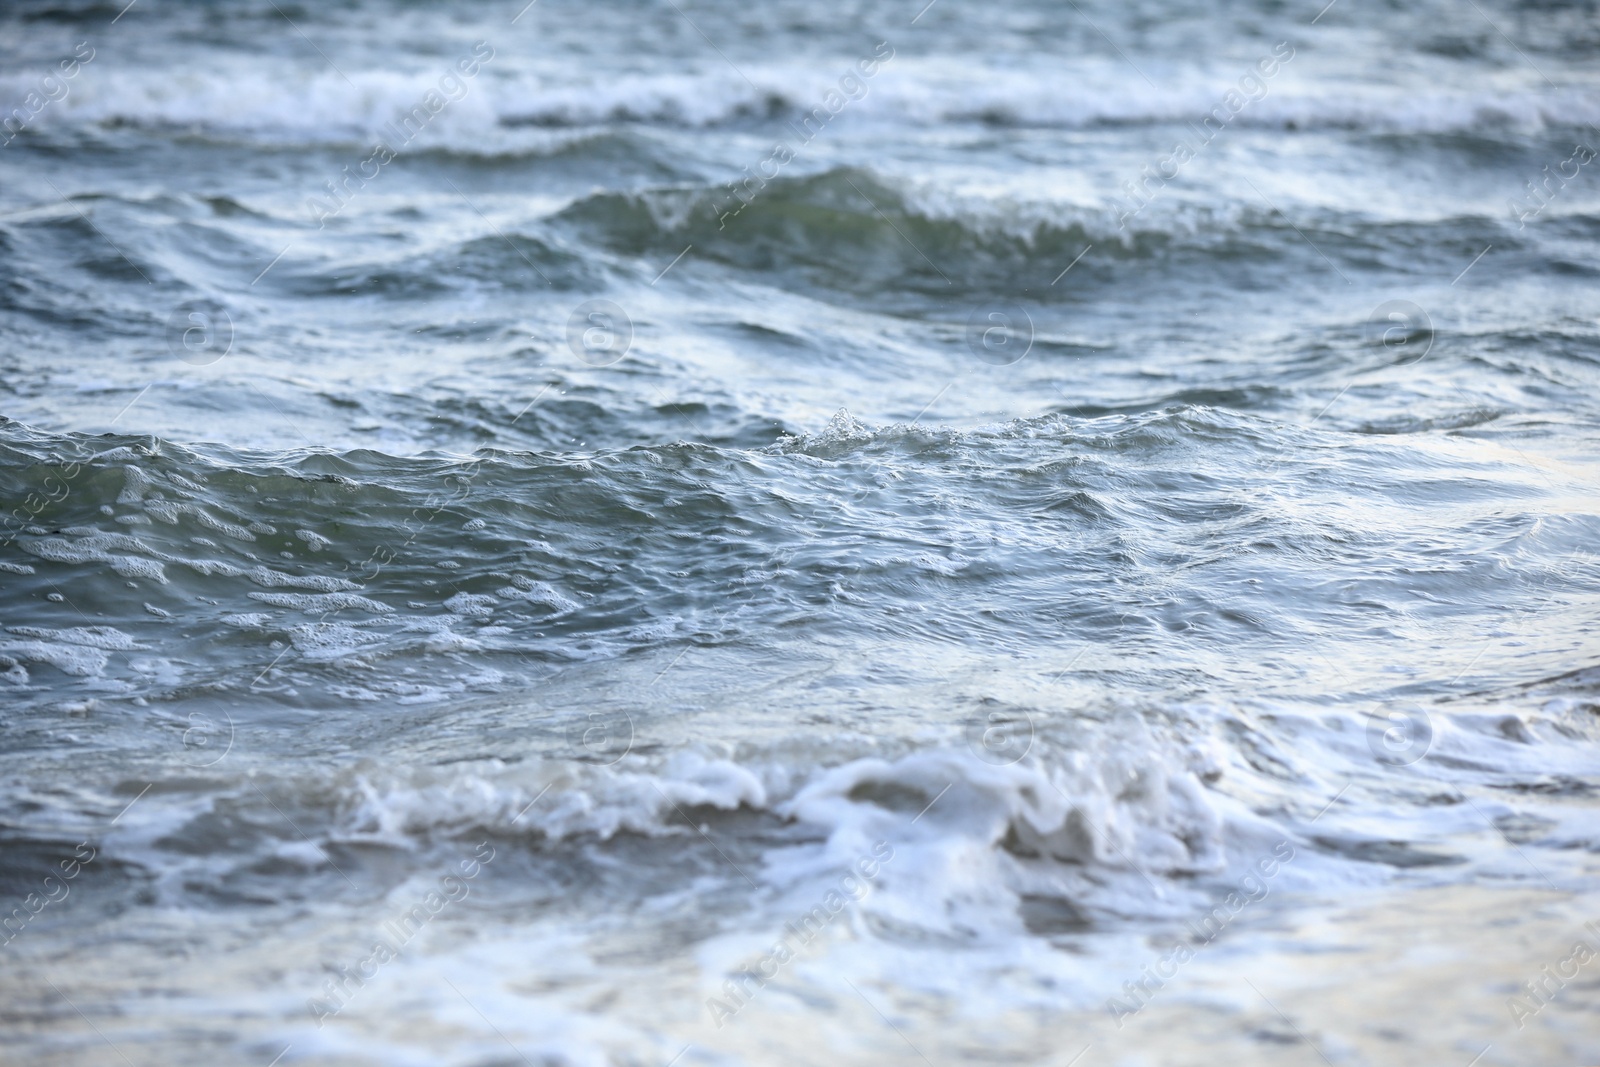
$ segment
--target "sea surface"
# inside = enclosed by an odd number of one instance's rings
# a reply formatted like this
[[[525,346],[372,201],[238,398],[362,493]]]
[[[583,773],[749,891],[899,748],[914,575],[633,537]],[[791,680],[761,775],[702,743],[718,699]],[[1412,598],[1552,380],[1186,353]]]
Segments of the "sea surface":
[[[1600,1062],[1600,14],[1594,0],[807,1],[9,0],[0,21],[0,1062],[34,1065],[1051,1065],[1586,1065]]]

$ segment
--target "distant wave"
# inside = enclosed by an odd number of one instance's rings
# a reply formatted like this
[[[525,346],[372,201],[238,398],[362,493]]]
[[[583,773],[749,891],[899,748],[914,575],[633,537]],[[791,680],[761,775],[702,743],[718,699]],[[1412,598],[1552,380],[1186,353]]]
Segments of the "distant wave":
[[[236,63],[225,69],[186,69],[179,77],[160,69],[106,69],[72,87],[71,94],[39,116],[38,127],[128,126],[230,135],[283,144],[357,143],[413,104],[437,72],[349,71],[349,80],[328,71],[286,85],[277,69]],[[623,74],[603,80],[570,79],[507,69],[479,81],[419,143],[471,151],[512,150],[554,130],[623,123],[689,127],[790,122],[818,107],[825,88],[814,65],[751,67],[749,83],[730,70],[677,74]],[[1197,122],[1206,114],[1237,72],[1222,69],[1181,71],[1158,88],[1128,78],[1125,71],[1087,58],[1069,81],[1054,71],[982,70],[954,77],[936,62],[906,59],[878,76],[864,99],[849,104],[850,117],[931,126],[958,123],[1065,128]],[[1280,83],[1237,118],[1240,125],[1274,128],[1333,128],[1415,133],[1576,127],[1600,123],[1600,91],[1588,87],[1447,89],[1418,84],[1376,85],[1320,80],[1309,70],[1299,80]],[[33,87],[26,72],[0,76],[0,102],[22,98]]]

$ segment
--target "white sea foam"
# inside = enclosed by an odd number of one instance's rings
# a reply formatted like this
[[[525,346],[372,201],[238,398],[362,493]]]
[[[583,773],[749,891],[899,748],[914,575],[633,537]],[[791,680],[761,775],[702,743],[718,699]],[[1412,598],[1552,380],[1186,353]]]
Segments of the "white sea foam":
[[[677,832],[667,828],[676,805],[705,806],[731,810],[743,805],[763,809],[768,801],[765,789],[753,771],[731,762],[684,751],[653,770],[635,764],[616,769],[573,763],[551,763],[532,772],[492,764],[468,773],[419,772],[403,780],[361,776],[351,785],[341,835],[408,846],[420,835],[477,828],[514,832],[535,832],[553,840],[588,834],[604,840],[623,832],[658,834]]]
[[[45,663],[70,676],[79,677],[94,677],[102,674],[108,660],[105,653],[92,647],[37,641],[17,642],[0,640],[0,655],[11,661],[7,666],[9,670],[14,670],[17,661]],[[21,683],[29,680],[25,670],[11,680]]]
[[[390,606],[350,592],[318,593],[271,593],[251,591],[246,594],[249,598],[274,606],[289,608],[308,613],[325,614],[330,612],[354,609],[374,614],[388,614],[395,610]]]
[[[147,647],[137,644],[132,637],[112,627],[106,626],[77,627],[65,629],[56,629],[27,626],[7,627],[10,632],[23,636],[106,650],[129,650]]]

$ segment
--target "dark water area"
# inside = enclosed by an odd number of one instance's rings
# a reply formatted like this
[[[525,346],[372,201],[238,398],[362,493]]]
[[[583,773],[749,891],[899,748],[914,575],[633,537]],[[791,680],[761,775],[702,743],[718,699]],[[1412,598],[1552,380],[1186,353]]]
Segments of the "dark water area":
[[[21,3],[0,9],[0,1022],[7,1062],[35,1064],[839,1064],[1580,1064],[1600,1061],[1592,958],[1600,958],[1600,400],[1599,13],[1591,2],[926,4],[227,2]]]

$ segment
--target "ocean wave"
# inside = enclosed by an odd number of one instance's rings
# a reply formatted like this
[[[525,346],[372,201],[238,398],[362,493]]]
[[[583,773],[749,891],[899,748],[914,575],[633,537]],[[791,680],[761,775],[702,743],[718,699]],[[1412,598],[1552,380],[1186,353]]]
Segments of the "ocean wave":
[[[1318,251],[1358,269],[1405,249],[1423,257],[1460,240],[1463,232],[1483,233],[1502,247],[1524,247],[1508,213],[1395,218],[1357,208],[1320,205],[1298,212],[1292,220],[1276,209],[1244,198],[1201,204],[1179,196],[1159,197],[1140,212],[1110,193],[1079,202],[967,196],[930,182],[911,180],[856,167],[835,167],[819,173],[776,177],[758,185],[688,185],[594,194],[578,199],[542,222],[573,242],[592,241],[620,257],[670,258],[692,242],[697,262],[709,259],[744,271],[783,276],[792,284],[898,301],[910,294],[940,297],[970,295],[1070,302],[1087,290],[1147,283],[1152,268],[1177,275],[1222,269],[1246,287],[1264,263],[1307,260],[1326,266]],[[1072,284],[1054,289],[1050,283],[1072,265]]]
[[[1050,891],[1079,905],[1111,906],[1107,882],[1127,894],[1137,883],[1140,906],[1124,899],[1117,907],[1161,907],[1163,891],[1147,881],[1219,874],[1227,865],[1223,819],[1201,779],[1217,775],[1215,755],[1131,717],[1100,727],[1075,727],[1072,747],[1041,739],[1025,761],[1012,765],[989,764],[964,748],[912,746],[885,758],[880,745],[851,740],[822,746],[808,740],[748,751],[735,759],[694,745],[663,757],[624,753],[597,763],[584,751],[589,715],[574,713],[546,728],[568,734],[581,759],[547,757],[511,763],[489,760],[392,770],[370,763],[307,778],[256,775],[244,792],[191,783],[162,810],[153,810],[107,840],[108,855],[153,870],[191,869],[190,878],[224,882],[293,846],[302,849],[296,866],[328,869],[375,849],[426,852],[485,837],[506,847],[551,852],[628,849],[623,837],[677,840],[681,847],[702,848],[708,819],[726,846],[749,858],[749,872],[780,894],[795,889],[885,837],[896,842],[897,863],[881,882],[897,912],[883,917],[901,929],[912,923],[948,931],[974,893],[1015,912],[1022,896]],[[274,808],[291,811],[304,839],[287,826],[241,839],[223,828],[234,817],[271,826]],[[199,863],[187,858],[201,848],[214,851]]]
[[[388,703],[402,708],[515,691],[569,665],[746,645],[761,632],[842,633],[885,626],[923,650],[980,639],[991,651],[1049,647],[1063,639],[1140,642],[1198,631],[1225,633],[1270,657],[1281,642],[1316,631],[1275,589],[1310,588],[1334,611],[1355,600],[1384,619],[1404,618],[1412,597],[1428,595],[1459,613],[1494,609],[1477,570],[1433,567],[1434,539],[1385,539],[1385,567],[1333,584],[1316,577],[1330,547],[1367,534],[1336,507],[1310,520],[1304,504],[1282,505],[1278,478],[1321,480],[1331,448],[1372,491],[1420,508],[1441,493],[1468,494],[1497,510],[1495,519],[1436,533],[1488,560],[1515,543],[1529,588],[1560,578],[1551,562],[1588,534],[1585,518],[1529,522],[1528,501],[1481,477],[1442,478],[1392,435],[1355,435],[1329,428],[1292,429],[1251,413],[1181,405],[1154,411],[1046,415],[967,429],[865,424],[842,412],[825,427],[752,449],[673,442],[563,456],[489,449],[473,457],[394,457],[371,451],[254,454],[215,447],[199,450],[132,436],[53,436],[4,423],[0,489],[17,502],[0,552],[12,601],[0,642],[0,678],[20,707],[44,707],[68,697],[178,706],[218,691],[330,709]],[[1212,457],[1208,470],[1193,469],[1197,444]],[[105,609],[108,589],[127,600]]]
[[[437,234],[418,244],[309,261],[286,258],[260,285],[292,298],[360,297],[432,302],[489,289],[590,293],[611,283],[647,283],[692,244],[689,266],[720,265],[792,289],[887,303],[896,310],[926,313],[928,297],[1071,304],[1092,293],[1185,280],[1191,273],[1225,271],[1224,280],[1247,289],[1260,284],[1263,272],[1283,263],[1369,272],[1402,253],[1449,269],[1462,246],[1492,244],[1503,253],[1583,236],[1596,218],[1583,201],[1552,208],[1537,232],[1521,232],[1503,204],[1403,216],[1354,204],[1308,204],[1288,215],[1246,196],[1201,202],[1182,189],[1158,196],[1141,209],[1111,188],[1059,199],[973,195],[945,183],[838,165],[819,172],[786,174],[752,184],[655,183],[629,191],[603,191],[529,204],[489,233]],[[184,198],[86,194],[78,199],[96,211],[127,260],[115,255],[72,205],[35,208],[0,220],[0,241],[19,252],[0,265],[0,278],[17,280],[15,304],[44,321],[93,330],[113,321],[127,331],[152,329],[149,307],[135,302],[90,320],[58,288],[31,285],[32,264],[56,256],[85,257],[84,273],[136,278],[133,267],[211,297],[205,280],[223,272],[242,291],[274,253],[252,225],[261,218],[310,230],[305,202],[249,205]],[[1560,265],[1567,274],[1593,272],[1575,243]],[[372,223],[339,216],[327,223],[339,236]],[[440,196],[460,207],[455,192],[412,194],[427,211]],[[1070,284],[1052,285],[1071,266]],[[232,216],[251,213],[247,229]]]
[[[695,128],[740,125],[786,129],[818,108],[828,86],[817,65],[749,65],[746,79],[726,68],[699,73],[618,74],[599,80],[515,68],[497,58],[493,77],[484,76],[416,141],[417,146],[445,146],[471,154],[559,150],[570,141],[552,132],[624,124]],[[176,77],[164,70],[121,67],[75,85],[67,97],[38,115],[36,127],[128,127],[228,135],[281,144],[364,144],[380,127],[411,107],[439,72],[378,70],[320,71],[287,86],[274,68],[245,59],[228,66],[192,65]],[[1069,129],[1199,123],[1238,74],[1226,69],[1179,68],[1160,89],[1130,78],[1118,62],[1079,56],[1069,84],[1057,70],[995,69],[958,76],[937,61],[896,58],[873,79],[864,98],[850,104],[850,115],[865,120],[934,127],[956,123]],[[1600,121],[1600,96],[1591,86],[1449,89],[1419,81],[1385,86],[1312,75],[1274,88],[1234,118],[1238,125],[1278,129],[1341,129],[1388,133],[1505,132],[1582,127]],[[0,78],[0,96],[20,98],[32,88],[24,74]]]
[[[894,851],[864,905],[869,929],[889,939],[1013,936],[1047,900],[1082,925],[1115,925],[1132,917],[1178,917],[1252,869],[1281,842],[1302,856],[1276,885],[1304,893],[1380,884],[1422,869],[1477,861],[1479,829],[1450,809],[1463,789],[1506,789],[1593,774],[1600,738],[1588,709],[1553,700],[1541,708],[1488,703],[1431,708],[1427,758],[1395,774],[1372,758],[1374,726],[1365,712],[1290,707],[1189,705],[1141,714],[990,704],[952,737],[948,724],[914,737],[782,737],[758,743],[655,746],[659,719],[629,718],[623,707],[482,709],[479,714],[526,719],[517,736],[539,738],[539,754],[396,766],[381,758],[312,772],[253,773],[246,784],[202,777],[180,780],[104,842],[108,856],[202,892],[253,871],[265,893],[276,878],[310,869],[382,877],[386,849],[426,856],[484,838],[514,852],[604,864],[604,856],[629,855],[643,867],[608,890],[633,899],[652,890],[652,866],[702,851],[723,880],[752,879],[775,901],[827,879],[886,840]],[[1550,796],[1540,834],[1523,842],[1549,848],[1596,847],[1582,810],[1586,792]],[[985,730],[1021,731],[1015,751],[990,747]],[[1485,799],[1487,818],[1512,819],[1513,806]],[[260,866],[296,848],[293,872]],[[246,836],[229,829],[241,820],[259,828]],[[633,839],[675,844],[641,851]],[[609,731],[606,751],[593,738]]]

